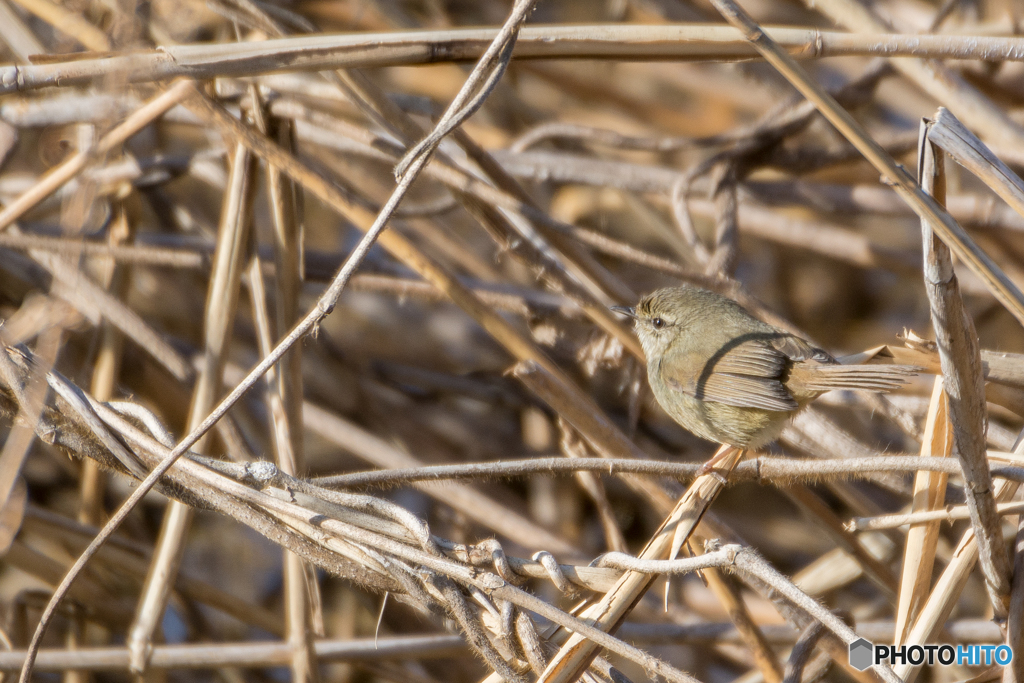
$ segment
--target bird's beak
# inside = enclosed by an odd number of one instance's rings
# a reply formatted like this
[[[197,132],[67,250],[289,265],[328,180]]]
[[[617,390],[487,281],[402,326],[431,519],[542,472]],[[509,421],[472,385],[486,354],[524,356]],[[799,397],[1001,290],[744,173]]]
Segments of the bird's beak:
[[[635,309],[632,307],[621,306],[615,305],[617,306],[610,306],[611,310],[624,314],[630,318],[635,319],[636,317]]]

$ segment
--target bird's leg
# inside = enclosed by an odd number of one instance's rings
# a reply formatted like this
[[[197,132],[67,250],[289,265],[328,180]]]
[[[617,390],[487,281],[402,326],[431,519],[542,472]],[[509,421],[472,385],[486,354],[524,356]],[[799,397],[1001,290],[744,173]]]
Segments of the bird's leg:
[[[740,450],[739,448],[731,445],[723,444],[711,459],[705,462],[697,473],[697,477],[705,475],[711,472],[719,462],[721,462],[727,455],[735,450]]]

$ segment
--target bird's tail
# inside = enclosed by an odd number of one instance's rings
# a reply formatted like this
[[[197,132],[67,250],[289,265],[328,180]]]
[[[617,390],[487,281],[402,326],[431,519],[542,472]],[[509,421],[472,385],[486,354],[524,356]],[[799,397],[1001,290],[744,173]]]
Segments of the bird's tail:
[[[800,376],[800,383],[804,389],[819,392],[841,389],[855,389],[879,392],[887,392],[895,390],[903,386],[922,369],[914,366],[900,365],[819,365]]]

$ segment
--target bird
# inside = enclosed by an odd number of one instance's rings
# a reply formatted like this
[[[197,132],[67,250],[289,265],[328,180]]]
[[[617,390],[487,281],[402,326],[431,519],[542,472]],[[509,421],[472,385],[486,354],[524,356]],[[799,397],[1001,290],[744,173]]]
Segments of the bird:
[[[611,308],[630,317],[646,357],[649,383],[658,403],[678,424],[704,439],[746,450],[757,450],[778,438],[790,418],[825,391],[847,389],[888,392],[902,387],[920,368],[902,365],[841,365],[831,354],[798,336],[757,319],[733,299],[697,286],[685,284],[657,290],[641,298],[635,307],[616,306]]]

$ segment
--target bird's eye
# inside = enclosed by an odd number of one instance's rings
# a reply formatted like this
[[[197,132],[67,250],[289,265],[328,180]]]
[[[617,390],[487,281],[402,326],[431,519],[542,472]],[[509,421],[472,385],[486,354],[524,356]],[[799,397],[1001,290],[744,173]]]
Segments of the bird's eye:
[[[664,320],[659,317],[652,318],[652,324],[654,328],[659,329],[664,328],[665,324]]]

